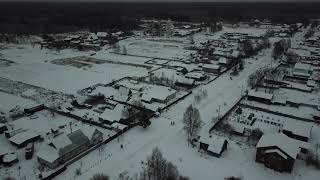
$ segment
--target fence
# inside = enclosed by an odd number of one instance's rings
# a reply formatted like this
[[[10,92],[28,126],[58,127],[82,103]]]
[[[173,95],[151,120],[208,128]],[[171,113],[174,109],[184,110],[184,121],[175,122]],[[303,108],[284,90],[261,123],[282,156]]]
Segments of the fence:
[[[279,112],[277,112],[267,109],[259,107],[251,106],[253,105],[244,104],[240,104],[241,107],[249,108],[252,109],[264,112],[270,113],[275,115],[282,116],[294,119],[301,121],[310,122],[314,122],[319,123],[320,121],[313,120],[305,118],[295,116]]]
[[[209,133],[211,133],[214,128],[220,123],[228,116],[229,116],[231,112],[235,109],[246,96],[242,96],[227,112],[220,118],[219,118],[217,122],[215,122],[215,124],[209,129]]]

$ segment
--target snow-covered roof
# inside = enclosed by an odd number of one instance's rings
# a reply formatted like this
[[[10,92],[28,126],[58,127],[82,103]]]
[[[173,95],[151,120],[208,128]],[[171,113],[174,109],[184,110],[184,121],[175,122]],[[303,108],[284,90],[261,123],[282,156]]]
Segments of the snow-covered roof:
[[[15,154],[8,154],[3,157],[3,162],[9,163],[15,161],[17,159],[17,155]]]
[[[82,131],[89,140],[91,140],[93,136],[96,131],[100,131],[98,129],[94,128],[85,128],[81,129]]]
[[[190,72],[186,74],[185,77],[189,78],[198,79],[199,79],[205,76],[205,73],[201,72]]]
[[[238,133],[243,134],[245,130],[245,128],[244,124],[239,123],[235,122],[231,124],[233,131]]]
[[[287,159],[288,157],[288,156],[279,150],[277,149],[271,149],[267,150],[264,152],[268,154],[269,153],[276,153],[283,157],[283,158]]]
[[[227,64],[228,62],[227,58],[223,57],[220,57],[218,62],[222,64]]]
[[[296,63],[294,67],[294,69],[305,70],[309,71],[311,69],[311,65],[303,63]]]
[[[262,147],[266,147],[275,146],[282,150],[283,151],[294,159],[296,159],[299,152],[300,152],[300,148],[296,140],[290,138],[284,134],[280,133],[270,133],[268,134],[264,134],[260,139],[256,147],[258,148]]]
[[[25,142],[30,139],[40,136],[40,135],[34,132],[28,131],[24,131],[26,132],[22,132],[10,138],[9,141],[14,143],[15,144],[19,145]]]
[[[50,163],[52,163],[59,158],[59,154],[57,150],[50,146],[46,144],[47,145],[42,146],[38,152],[36,153],[37,157],[38,157]]]
[[[289,131],[296,135],[297,135],[304,137],[308,137],[309,139],[313,125],[312,123],[304,122],[295,121],[291,121],[289,122],[285,122],[283,128],[283,130]]]
[[[106,32],[97,32],[97,36],[100,37],[105,37],[109,34]]]
[[[177,91],[173,89],[163,86],[150,86],[149,88],[144,90],[141,99],[146,100],[151,100],[150,98],[159,100],[164,101],[170,96],[176,93]]]
[[[200,138],[200,142],[210,145],[208,146],[208,150],[215,153],[220,154],[223,148],[224,142],[225,144],[226,139],[222,137],[214,135],[211,135],[211,137],[202,137]]]
[[[6,126],[5,124],[1,123],[0,124],[0,128],[2,128]]]
[[[203,68],[212,69],[219,70],[220,69],[220,65],[214,64],[205,64],[202,66]]]
[[[249,96],[260,98],[271,100],[273,98],[273,94],[263,92],[259,91],[250,90],[248,93],[248,97]]]
[[[57,150],[59,150],[68,146],[72,144],[72,143],[68,136],[64,134],[60,136],[57,136],[59,137],[53,139],[51,143]]]
[[[195,80],[193,79],[182,77],[181,77],[177,79],[176,82],[185,84],[192,85],[194,84]]]
[[[126,128],[127,128],[127,125],[122,124],[117,122],[113,122],[115,123],[112,123],[111,127],[122,131]]]
[[[117,104],[113,110],[111,109],[106,108],[105,110],[99,117],[104,120],[113,121],[119,121],[122,117],[122,113],[123,109],[127,108],[122,104]]]

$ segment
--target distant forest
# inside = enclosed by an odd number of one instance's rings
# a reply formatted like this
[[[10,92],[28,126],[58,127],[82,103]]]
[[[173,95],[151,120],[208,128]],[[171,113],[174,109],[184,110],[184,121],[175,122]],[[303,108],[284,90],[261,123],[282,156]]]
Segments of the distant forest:
[[[267,18],[275,22],[288,23],[303,22],[307,22],[309,18],[315,18],[319,17],[320,11],[320,3],[22,3],[4,2],[0,4],[0,33],[30,34],[67,32],[74,31],[86,28],[92,31],[116,30],[119,29],[126,31],[138,28],[140,18],[146,18],[169,19],[182,21],[201,22],[215,21],[222,19],[229,22],[235,22],[249,20],[255,18]]]

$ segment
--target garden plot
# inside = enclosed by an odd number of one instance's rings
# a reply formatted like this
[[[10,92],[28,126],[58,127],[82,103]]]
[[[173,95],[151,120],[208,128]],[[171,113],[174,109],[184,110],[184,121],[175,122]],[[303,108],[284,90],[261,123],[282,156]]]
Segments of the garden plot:
[[[120,46],[125,46],[127,50],[127,54],[132,55],[142,56],[149,57],[157,58],[172,59],[184,59],[189,57],[191,53],[195,54],[196,52],[197,51],[186,50],[184,49],[185,45],[181,44],[173,43],[166,43],[160,42],[150,41],[143,39],[137,39],[131,38],[121,41],[120,42]]]
[[[94,64],[101,64],[105,63],[105,61],[98,59],[90,57],[85,56],[81,56],[79,57],[68,58],[58,59],[52,60],[51,63],[59,65],[68,65],[73,66],[79,68],[85,67],[87,66],[91,67]]]
[[[112,52],[112,50],[108,50],[110,51],[99,51],[94,55],[92,57],[98,58],[102,60],[110,61],[116,63],[121,63],[133,66],[139,66],[149,68],[154,68],[154,66],[147,65],[144,63],[150,60],[150,58],[140,57],[136,56],[132,56],[123,54],[117,54]],[[158,67],[157,65],[156,67]]]
[[[147,64],[162,65],[163,65],[169,62],[169,60],[165,60],[154,58],[156,59],[152,59],[146,62]]]
[[[242,103],[252,106],[256,107],[261,108],[275,112],[277,112],[285,114],[292,115],[296,117],[303,118],[311,120],[313,120],[313,113],[315,113],[315,109],[310,107],[304,106],[295,107],[285,106],[274,105],[266,104],[254,101],[243,101]]]
[[[105,64],[93,65],[93,67],[88,70],[85,70],[73,67],[67,66],[63,66],[46,63],[32,63],[34,64],[20,65],[12,66],[1,69],[0,76],[16,81],[18,81],[41,87],[55,91],[61,92],[69,94],[75,94],[79,90],[99,83],[103,83],[107,84],[113,81],[124,77],[131,76],[143,76],[147,75],[147,69],[139,67],[133,67],[124,65],[114,64]]]
[[[23,110],[23,107],[27,107],[29,106],[36,105],[37,103],[31,100],[23,98],[23,97],[16,96],[14,95],[1,92],[0,93],[0,112],[1,110],[7,112],[8,112],[12,109],[17,106],[20,106]]]

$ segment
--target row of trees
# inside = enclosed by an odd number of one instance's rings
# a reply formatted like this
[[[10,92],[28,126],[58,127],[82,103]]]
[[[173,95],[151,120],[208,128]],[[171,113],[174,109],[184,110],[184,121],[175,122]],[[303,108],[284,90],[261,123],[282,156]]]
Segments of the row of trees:
[[[268,76],[274,76],[279,74],[279,70],[275,68],[267,67],[263,67],[265,68],[261,68],[257,70],[250,74],[247,80],[247,83],[249,87],[254,88],[260,81],[261,79],[262,81],[263,77]]]

